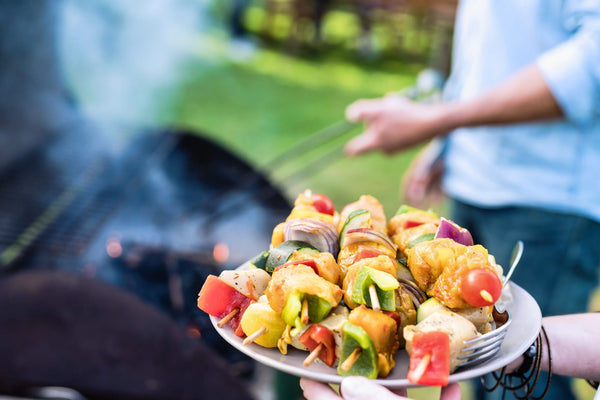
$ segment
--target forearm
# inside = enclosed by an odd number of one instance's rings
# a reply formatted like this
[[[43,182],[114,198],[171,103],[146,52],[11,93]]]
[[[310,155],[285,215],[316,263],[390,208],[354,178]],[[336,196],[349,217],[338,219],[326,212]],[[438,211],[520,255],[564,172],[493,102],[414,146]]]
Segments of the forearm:
[[[591,313],[587,314],[578,314],[543,318],[543,323],[547,333],[550,346],[552,361],[552,372],[556,374],[600,381],[600,347],[598,343],[600,336],[600,313]],[[548,370],[548,353],[544,351],[542,360],[544,369]]]
[[[555,374],[598,381],[600,381],[600,348],[597,344],[600,337],[600,313],[590,313],[586,314],[577,314],[549,317],[544,317],[543,322],[548,337],[549,345],[544,339],[542,355],[542,369],[548,371],[550,364],[549,353],[551,357],[552,374]],[[507,367],[507,372],[513,372],[519,368],[523,361],[522,356]]]
[[[500,85],[473,99],[446,104],[439,123],[444,124],[451,129],[462,127],[519,123],[560,118],[563,113],[546,83],[541,72],[536,65],[530,65],[516,74]]]
[[[348,107],[346,114],[349,120],[357,122],[362,121],[366,123],[367,128],[364,133],[351,140],[346,147],[346,154],[353,155],[376,149],[389,153],[407,148],[429,140],[437,136],[443,136],[458,128],[487,125],[506,124],[552,119],[562,116],[562,112],[537,66],[533,65],[519,72],[502,84],[473,99],[431,105],[413,102],[396,96],[387,96],[381,99],[369,100],[359,100]]]

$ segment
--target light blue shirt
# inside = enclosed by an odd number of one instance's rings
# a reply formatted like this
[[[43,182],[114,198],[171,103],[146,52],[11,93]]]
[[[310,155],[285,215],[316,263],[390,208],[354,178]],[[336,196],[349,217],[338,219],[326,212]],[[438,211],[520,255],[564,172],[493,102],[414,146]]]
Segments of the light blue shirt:
[[[505,126],[466,128],[458,129],[449,136],[445,152],[446,173],[443,186],[450,196],[478,206],[497,207],[510,205],[533,206],[584,215],[600,221],[600,0],[460,0],[455,29],[452,72],[445,89],[445,97],[449,99],[470,99],[500,83],[525,66],[535,63],[539,66],[547,83],[566,116],[560,121]]]

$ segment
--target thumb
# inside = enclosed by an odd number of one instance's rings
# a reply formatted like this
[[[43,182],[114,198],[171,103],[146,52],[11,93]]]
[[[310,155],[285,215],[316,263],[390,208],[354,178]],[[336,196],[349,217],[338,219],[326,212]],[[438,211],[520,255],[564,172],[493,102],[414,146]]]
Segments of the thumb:
[[[364,377],[348,377],[343,380],[340,387],[344,400],[369,400],[373,399],[382,400],[407,400],[407,398],[395,395],[384,387]]]
[[[461,388],[459,384],[457,383],[452,383],[442,388],[440,400],[460,400],[461,398]]]
[[[376,149],[378,145],[376,137],[371,131],[367,130],[366,131],[350,140],[345,146],[344,151],[347,155],[352,156],[367,152]]]

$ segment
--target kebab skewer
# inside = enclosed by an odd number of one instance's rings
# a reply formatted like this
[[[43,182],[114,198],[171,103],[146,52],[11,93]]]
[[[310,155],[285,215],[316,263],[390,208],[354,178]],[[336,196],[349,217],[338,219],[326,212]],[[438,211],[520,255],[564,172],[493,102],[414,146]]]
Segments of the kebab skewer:
[[[229,323],[237,336],[244,336],[240,323],[244,311],[263,294],[270,280],[270,276],[264,270],[254,268],[244,271],[223,271],[219,276],[211,275],[208,276],[198,295],[197,304],[198,308],[210,315],[220,318],[218,324],[219,328]]]

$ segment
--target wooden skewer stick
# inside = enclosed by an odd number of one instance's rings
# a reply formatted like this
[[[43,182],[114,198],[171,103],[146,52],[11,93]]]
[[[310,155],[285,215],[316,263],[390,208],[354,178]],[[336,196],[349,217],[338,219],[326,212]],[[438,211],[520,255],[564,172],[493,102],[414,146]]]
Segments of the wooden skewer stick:
[[[341,370],[348,371],[356,361],[357,361],[361,354],[362,350],[360,347],[357,347],[344,361],[341,366]]]
[[[425,372],[431,360],[431,356],[430,354],[426,354],[421,360],[412,374],[412,381],[417,382],[419,381]]]
[[[381,311],[381,308],[379,300],[377,294],[376,289],[374,284],[370,284],[372,285],[369,285],[369,292],[372,308],[373,310],[378,312]]]
[[[486,301],[489,303],[493,303],[494,301],[492,296],[487,290],[483,289],[480,292],[480,296]]]
[[[235,308],[229,313],[220,320],[218,321],[217,325],[220,329],[238,314],[240,310],[239,308]]]
[[[304,366],[307,367],[315,361],[324,347],[324,343],[320,343],[317,347],[314,348],[306,358],[303,363]]]
[[[306,298],[302,301],[301,316],[301,321],[303,324],[307,324],[309,321],[308,305],[308,301]]]
[[[267,333],[267,328],[263,326],[253,333],[244,339],[242,343],[243,345],[247,345],[253,342],[259,337]]]

